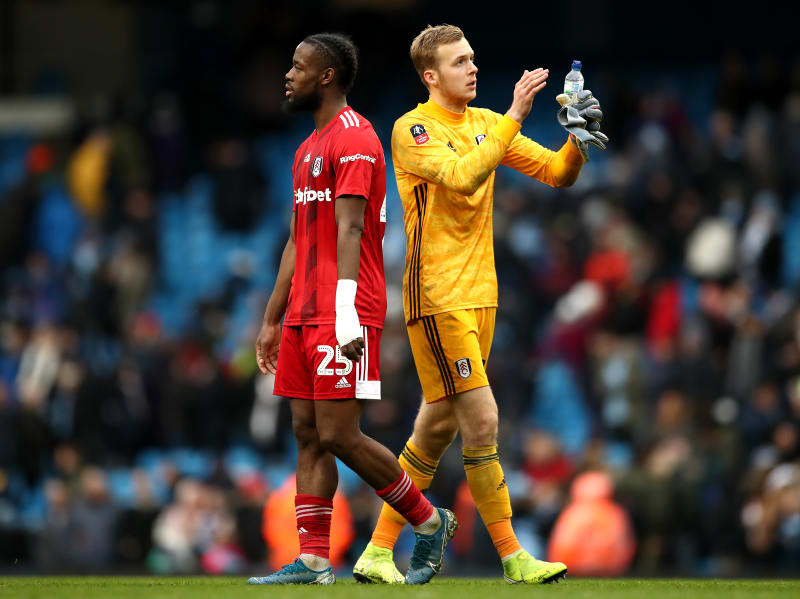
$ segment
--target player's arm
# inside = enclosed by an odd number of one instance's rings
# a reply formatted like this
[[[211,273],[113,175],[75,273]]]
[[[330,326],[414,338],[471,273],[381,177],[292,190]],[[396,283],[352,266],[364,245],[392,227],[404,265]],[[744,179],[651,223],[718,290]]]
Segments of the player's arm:
[[[337,226],[337,264],[338,278],[336,296],[336,336],[343,355],[352,360],[359,361],[365,345],[355,304],[360,261],[361,238],[363,231],[366,200],[363,196],[345,195],[335,198],[335,218]]]
[[[571,186],[576,180],[582,167],[584,160],[579,150],[570,139],[556,152],[543,147],[526,136],[518,135],[513,141],[501,163],[502,164],[553,187]]]
[[[520,129],[520,125],[508,117],[503,117],[487,135],[483,142],[459,158],[447,145],[447,139],[438,136],[434,126],[426,126],[409,119],[402,119],[396,123],[392,136],[392,152],[395,166],[463,196],[471,196],[497,167],[505,154],[512,140]],[[428,140],[419,144],[413,139],[412,128],[424,126]]]
[[[256,344],[256,351],[258,367],[265,374],[269,373],[276,374],[277,358],[280,342],[280,322],[286,309],[295,267],[296,252],[295,241],[295,229],[296,213],[293,212],[290,227],[290,234],[281,257],[280,265],[272,293],[266,307],[260,332]]]
[[[392,150],[396,166],[403,170],[414,174],[464,196],[471,196],[498,166],[518,133],[524,120],[530,112],[534,97],[546,84],[548,72],[542,68],[530,72],[526,71],[515,86],[513,103],[508,111],[488,133],[482,142],[465,155],[459,157],[448,147],[446,139],[440,139],[435,135],[415,136],[413,117],[401,118],[395,125],[392,136]]]

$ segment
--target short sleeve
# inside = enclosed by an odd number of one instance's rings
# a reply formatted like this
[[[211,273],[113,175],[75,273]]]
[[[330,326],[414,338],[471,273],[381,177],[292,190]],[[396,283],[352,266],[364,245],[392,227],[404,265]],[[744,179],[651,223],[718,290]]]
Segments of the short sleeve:
[[[333,169],[336,177],[336,197],[349,195],[369,198],[375,166],[381,159],[380,144],[372,131],[360,131],[343,135],[334,153]]]

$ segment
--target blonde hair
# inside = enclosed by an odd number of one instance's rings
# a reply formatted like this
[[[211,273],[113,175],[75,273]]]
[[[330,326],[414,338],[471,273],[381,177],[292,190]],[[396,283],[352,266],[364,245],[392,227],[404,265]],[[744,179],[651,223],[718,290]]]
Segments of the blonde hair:
[[[434,26],[429,25],[413,39],[410,49],[411,59],[423,83],[427,87],[424,77],[425,70],[436,67],[436,51],[439,46],[459,41],[465,37],[462,30],[457,26],[445,24]]]

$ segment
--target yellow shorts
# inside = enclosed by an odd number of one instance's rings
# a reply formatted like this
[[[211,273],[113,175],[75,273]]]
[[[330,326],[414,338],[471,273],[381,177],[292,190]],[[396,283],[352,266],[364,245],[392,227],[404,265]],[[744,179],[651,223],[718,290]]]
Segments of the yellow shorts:
[[[492,343],[496,313],[496,307],[457,310],[419,318],[408,323],[407,328],[413,355],[426,402],[432,403],[453,395],[489,384],[485,369]]]

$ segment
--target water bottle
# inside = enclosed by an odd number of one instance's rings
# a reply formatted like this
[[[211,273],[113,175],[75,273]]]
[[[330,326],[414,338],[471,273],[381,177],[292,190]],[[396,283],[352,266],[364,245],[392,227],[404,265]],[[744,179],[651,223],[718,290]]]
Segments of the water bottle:
[[[584,79],[581,72],[582,64],[580,60],[573,60],[570,72],[566,76],[564,82],[564,94],[568,95],[568,100],[567,104],[573,104],[577,99],[577,93],[583,89],[584,83]]]

